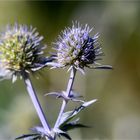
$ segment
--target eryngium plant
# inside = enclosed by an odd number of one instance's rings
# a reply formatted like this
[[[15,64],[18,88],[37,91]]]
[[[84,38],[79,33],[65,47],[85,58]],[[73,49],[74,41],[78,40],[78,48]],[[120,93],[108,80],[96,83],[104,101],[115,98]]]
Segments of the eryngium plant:
[[[79,118],[76,117],[81,111],[89,106],[94,103],[96,99],[89,101],[85,101],[79,98],[81,96],[73,91],[74,80],[75,80],[77,70],[80,70],[83,74],[85,67],[99,69],[110,69],[113,67],[106,65],[102,65],[96,62],[97,60],[101,60],[102,53],[100,45],[98,41],[99,34],[95,34],[92,38],[90,34],[92,30],[87,24],[83,26],[76,22],[71,28],[66,28],[59,37],[58,41],[55,43],[55,47],[56,51],[54,55],[50,57],[44,57],[43,55],[44,45],[42,45],[42,41],[43,37],[38,34],[34,28],[16,24],[13,26],[9,26],[5,32],[1,34],[0,39],[0,76],[4,79],[11,78],[15,81],[18,75],[24,79],[25,85],[41,122],[42,126],[37,126],[31,129],[33,132],[32,134],[28,134],[15,138],[18,139],[39,140],[43,139],[50,140],[55,140],[59,137],[64,137],[69,140],[73,139],[68,133],[69,130],[81,127],[88,127],[80,123],[79,122]],[[67,86],[65,91],[59,92],[52,92],[45,95],[57,96],[57,99],[62,98],[62,103],[59,114],[53,127],[51,128],[47,120],[40,103],[37,97],[37,95],[30,79],[29,74],[42,68],[49,65],[55,68],[64,68],[67,66],[69,67],[70,75]],[[79,106],[70,111],[65,112],[65,109],[69,101],[78,102]]]

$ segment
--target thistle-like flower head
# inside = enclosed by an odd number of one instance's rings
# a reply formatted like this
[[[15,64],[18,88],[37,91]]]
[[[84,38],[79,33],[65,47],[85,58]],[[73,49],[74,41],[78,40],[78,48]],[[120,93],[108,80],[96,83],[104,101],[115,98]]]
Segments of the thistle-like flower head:
[[[47,58],[43,57],[42,55],[44,47],[45,46],[41,45],[41,42],[43,38],[41,35],[40,37],[38,32],[36,32],[36,29],[31,27],[32,26],[28,27],[25,25],[20,25],[16,24],[13,26],[7,26],[7,27],[6,31],[1,34],[0,37],[0,76],[3,78],[8,78],[12,76],[17,76],[17,74],[22,74],[22,72],[32,72],[37,70],[43,67]]]
[[[96,63],[96,60],[100,60],[101,59],[100,57],[103,53],[102,54],[101,48],[98,42],[98,38],[99,36],[100,35],[96,34],[92,37],[90,37],[90,32],[93,30],[86,24],[85,26],[79,25],[80,24],[76,22],[71,28],[67,28],[63,31],[61,36],[59,36],[59,38],[57,42],[55,43],[57,52],[56,54],[56,58],[55,58],[57,62],[56,66],[60,67],[71,66],[69,67],[74,67],[79,70],[83,71],[84,67],[94,68],[101,67],[101,65]],[[104,66],[101,68],[106,68],[108,67]]]

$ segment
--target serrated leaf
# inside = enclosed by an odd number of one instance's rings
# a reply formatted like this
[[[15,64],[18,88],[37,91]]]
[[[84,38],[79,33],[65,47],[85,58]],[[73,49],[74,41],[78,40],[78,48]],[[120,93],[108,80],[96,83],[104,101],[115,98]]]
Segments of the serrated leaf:
[[[68,122],[74,118],[77,114],[85,108],[97,101],[96,99],[86,102],[84,102],[81,106],[77,108],[72,111],[69,111],[65,113],[63,113],[61,120],[59,124],[60,129],[61,128],[65,125],[68,123],[66,122]]]

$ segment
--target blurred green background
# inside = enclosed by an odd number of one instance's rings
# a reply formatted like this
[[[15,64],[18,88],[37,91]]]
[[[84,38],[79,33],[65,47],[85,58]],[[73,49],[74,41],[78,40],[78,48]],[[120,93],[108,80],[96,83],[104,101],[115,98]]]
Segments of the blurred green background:
[[[2,31],[6,24],[12,24],[16,22],[23,24],[32,25],[33,27],[37,27],[39,33],[44,36],[44,43],[47,43],[46,55],[51,50],[52,42],[55,42],[59,33],[67,26],[71,26],[72,22],[76,20],[83,24],[88,23],[90,27],[94,27],[91,36],[98,32],[100,33],[100,41],[103,51],[105,54],[101,63],[113,65],[114,69],[110,71],[106,70],[92,70],[86,69],[86,75],[84,76],[78,72],[75,83],[74,89],[84,96],[87,101],[97,97],[98,101],[80,114],[81,122],[82,122],[93,127],[89,129],[78,129],[70,132],[74,140],[140,140],[140,2],[132,1],[125,2],[121,1],[103,1],[98,1],[100,2],[84,1],[55,1],[51,2],[47,1],[0,1],[0,28]],[[29,128],[40,124],[30,99],[27,93],[22,80],[18,80],[16,83],[12,84],[10,80],[0,82],[0,140],[12,140],[21,134],[29,132]],[[60,91],[65,89],[69,75],[65,70],[53,70],[45,69],[39,74],[32,76],[32,79],[49,121],[53,125],[58,113],[60,103],[50,97],[44,97],[45,93],[53,91]],[[72,108],[74,106],[70,103],[68,109]]]

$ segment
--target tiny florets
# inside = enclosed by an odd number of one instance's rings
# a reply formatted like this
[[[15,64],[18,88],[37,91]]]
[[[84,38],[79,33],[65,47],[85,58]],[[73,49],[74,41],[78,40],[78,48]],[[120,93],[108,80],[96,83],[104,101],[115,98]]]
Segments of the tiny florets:
[[[41,35],[40,37],[38,32],[36,32],[36,29],[31,27],[32,26],[28,27],[25,25],[20,25],[16,24],[13,26],[8,26],[5,32],[0,35],[0,76],[4,78],[7,77],[7,73],[10,75],[14,76],[18,74],[22,75],[22,72],[32,72],[37,70],[43,67],[45,62],[46,58],[42,56],[44,46],[41,45],[41,42],[43,38]]]
[[[89,35],[92,30],[92,28],[91,30],[87,24],[84,27],[79,25],[79,23],[76,23],[76,25],[72,24],[74,25],[70,28],[67,28],[63,31],[61,36],[59,36],[59,38],[57,42],[55,43],[57,52],[56,53],[56,57],[57,65],[55,66],[62,67],[68,66],[72,67],[76,67],[75,68],[83,71],[84,67],[95,68],[96,68],[96,63],[95,61],[100,59],[102,58],[98,58],[104,53],[102,53],[101,48],[98,42],[98,34],[96,34],[92,37]],[[93,66],[90,65],[93,64]]]

